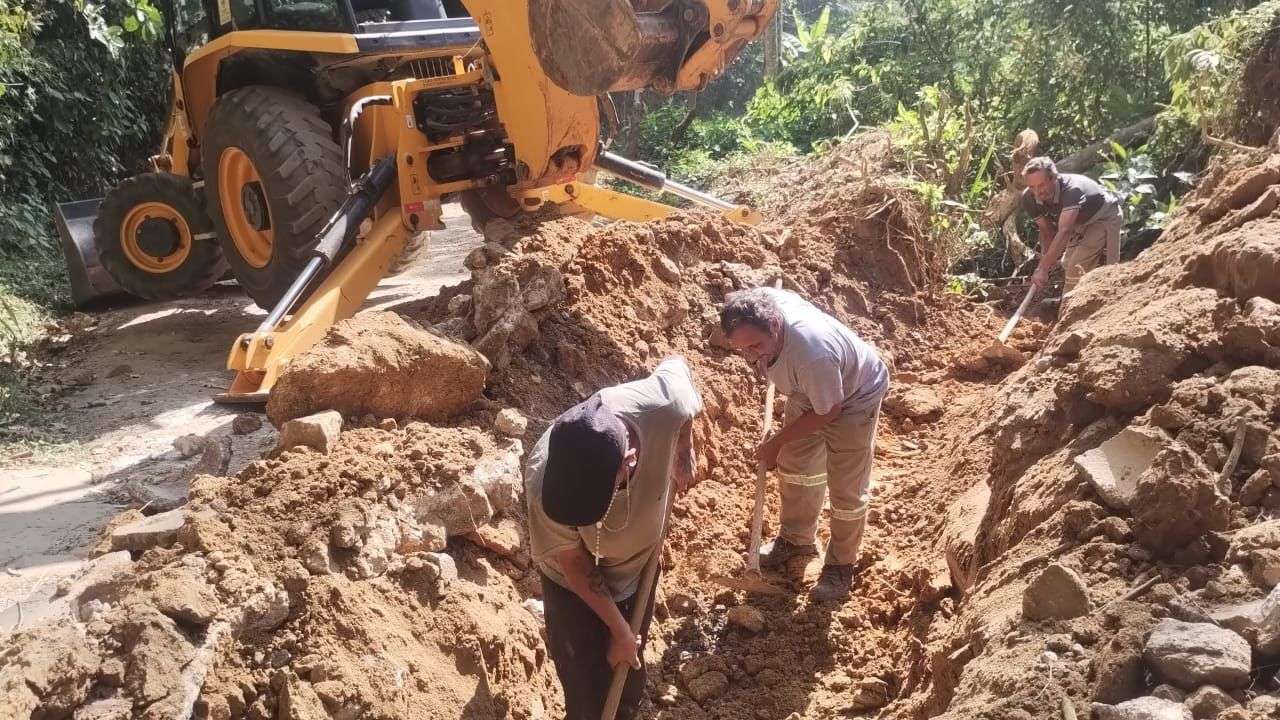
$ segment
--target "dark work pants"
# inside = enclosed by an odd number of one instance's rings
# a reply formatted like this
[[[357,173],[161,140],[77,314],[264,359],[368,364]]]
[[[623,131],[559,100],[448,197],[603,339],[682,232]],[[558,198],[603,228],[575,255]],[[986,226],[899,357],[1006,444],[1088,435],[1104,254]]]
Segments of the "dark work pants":
[[[608,664],[607,656],[610,634],[606,625],[578,595],[542,574],[543,604],[549,651],[564,692],[566,709],[566,720],[600,720],[614,671]],[[630,671],[616,716],[617,720],[631,720],[644,693],[646,676],[643,653],[653,613],[653,595],[651,591],[641,629],[641,669]],[[629,621],[637,594],[616,604],[625,620]]]

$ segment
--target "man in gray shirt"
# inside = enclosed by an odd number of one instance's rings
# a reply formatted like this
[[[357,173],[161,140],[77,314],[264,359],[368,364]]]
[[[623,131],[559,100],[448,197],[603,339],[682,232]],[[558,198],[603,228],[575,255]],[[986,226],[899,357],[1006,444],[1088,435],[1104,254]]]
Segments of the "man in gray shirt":
[[[775,569],[794,557],[816,555],[816,535],[821,512],[829,489],[831,509],[831,537],[826,549],[822,573],[810,596],[817,601],[841,600],[848,595],[865,526],[875,434],[880,405],[889,385],[888,370],[872,346],[847,327],[794,293],[770,288],[758,288],[729,294],[719,317],[729,343],[787,396],[784,427],[757,447],[757,460],[767,468],[777,467],[782,505],[780,535],[761,549],[760,566]]]
[[[567,720],[595,720],[600,717],[614,667],[631,665],[616,718],[625,720],[633,715],[646,683],[641,652],[653,606],[653,594],[639,598],[639,582],[649,558],[660,550],[664,520],[672,492],[683,492],[693,484],[692,420],[703,409],[689,367],[681,357],[665,359],[649,377],[603,390],[561,415],[534,446],[526,466],[525,484],[531,552],[541,574],[548,647],[565,695]],[[646,603],[645,618],[639,637],[631,633],[628,618],[636,602]]]
[[[1040,240],[1041,260],[1032,277],[1033,285],[1041,292],[1047,287],[1050,269],[1060,261],[1065,269],[1064,298],[1072,292],[1081,277],[1089,271],[1103,264],[1113,264],[1119,261],[1119,248],[1123,217],[1118,199],[1093,180],[1083,175],[1059,173],[1054,162],[1045,156],[1030,159],[1022,172],[1029,187],[1022,194],[1022,207],[1036,222]]]

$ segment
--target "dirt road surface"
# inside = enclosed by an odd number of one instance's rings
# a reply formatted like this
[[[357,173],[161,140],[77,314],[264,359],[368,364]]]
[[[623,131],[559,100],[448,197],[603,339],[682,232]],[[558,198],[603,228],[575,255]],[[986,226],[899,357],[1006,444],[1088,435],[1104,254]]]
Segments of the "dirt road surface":
[[[8,627],[18,601],[47,594],[63,578],[74,573],[110,518],[136,502],[142,487],[158,500],[185,493],[185,481],[197,468],[201,454],[183,458],[173,441],[187,434],[231,438],[230,473],[256,458],[275,441],[269,424],[247,435],[232,435],[231,422],[243,410],[212,403],[211,396],[227,387],[233,373],[225,369],[226,354],[235,337],[253,328],[265,314],[232,283],[222,283],[199,297],[161,303],[128,302],[93,311],[94,328],[76,336],[60,354],[66,363],[59,373],[72,381],[66,399],[67,409],[56,428],[67,438],[67,443],[21,459],[0,460],[0,619],[0,628]],[[427,250],[403,273],[383,280],[366,307],[394,308],[431,296],[442,286],[468,277],[461,263],[467,252],[482,242],[458,205],[445,207],[446,230],[432,233]]]

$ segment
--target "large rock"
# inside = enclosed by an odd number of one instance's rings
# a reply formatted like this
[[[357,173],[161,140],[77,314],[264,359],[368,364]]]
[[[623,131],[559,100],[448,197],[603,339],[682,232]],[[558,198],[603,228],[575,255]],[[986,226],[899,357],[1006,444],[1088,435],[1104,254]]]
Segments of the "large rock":
[[[1092,707],[1094,720],[1194,720],[1191,712],[1183,705],[1158,698],[1149,696],[1127,701],[1116,705],[1108,705],[1095,702]]]
[[[1276,586],[1261,603],[1257,610],[1256,648],[1261,655],[1275,655],[1280,654],[1280,586]]]
[[[371,414],[377,417],[447,419],[477,400],[484,386],[489,368],[488,362],[471,348],[437,335],[390,312],[370,312],[335,324],[315,347],[289,361],[274,387],[267,405],[268,418],[278,426],[291,419],[332,408],[349,418]]]
[[[1148,664],[1159,676],[1180,687],[1190,690],[1206,685],[1215,685],[1229,690],[1248,685],[1251,666],[1251,651],[1248,641],[1235,633],[1208,623],[1189,623],[1167,618],[1156,625],[1147,642],[1143,655]]]
[[[962,592],[967,592],[974,584],[978,570],[975,553],[978,535],[990,502],[991,490],[985,481],[979,481],[952,503],[943,525],[941,542],[953,586]]]
[[[150,516],[139,521],[118,527],[111,534],[111,546],[113,550],[127,550],[131,552],[141,552],[156,546],[170,546],[176,541],[178,533],[185,521],[185,509],[180,508]]]
[[[886,412],[891,415],[909,418],[913,420],[922,420],[934,418],[942,414],[944,407],[942,400],[931,388],[920,386],[913,386],[901,391],[891,392],[884,402]]]
[[[1128,510],[1137,492],[1137,479],[1145,472],[1164,445],[1164,440],[1148,430],[1127,427],[1098,447],[1076,456],[1074,461],[1106,505],[1116,510]]]
[[[1186,699],[1185,704],[1196,720],[1211,720],[1227,709],[1238,706],[1237,702],[1229,695],[1221,689],[1212,685],[1207,685],[1195,691]]]
[[[1063,565],[1055,563],[1050,565],[1029,584],[1024,592],[1022,604],[1024,618],[1031,620],[1058,619],[1068,619],[1078,617],[1089,612],[1092,607],[1087,588],[1078,574]]]
[[[1215,477],[1198,456],[1183,444],[1174,442],[1157,454],[1149,467],[1138,479],[1136,492],[1132,501],[1133,531],[1139,542],[1157,555],[1168,556],[1209,532],[1225,530],[1229,525],[1231,502],[1218,491]]]
[[[420,523],[443,527],[449,537],[475,532],[492,518],[513,505],[521,479],[520,456],[522,446],[517,442],[505,451],[482,459],[475,467],[470,476],[451,483],[439,489],[421,493],[415,498],[412,510]]]
[[[281,427],[279,446],[282,450],[300,446],[306,446],[326,454],[336,446],[343,426],[343,417],[338,411],[328,410],[288,420]]]

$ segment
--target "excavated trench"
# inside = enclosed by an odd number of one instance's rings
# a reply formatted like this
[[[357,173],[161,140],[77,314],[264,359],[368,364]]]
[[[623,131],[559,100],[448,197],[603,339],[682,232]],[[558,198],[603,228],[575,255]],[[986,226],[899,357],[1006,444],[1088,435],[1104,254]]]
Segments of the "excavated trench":
[[[1054,718],[1067,700],[1079,717],[1148,717],[1108,714],[1122,701],[1207,703],[1204,685],[1220,686],[1222,718],[1270,717],[1280,621],[1268,596],[1280,570],[1280,442],[1280,222],[1271,216],[1280,193],[1280,159],[1216,169],[1162,239],[1134,262],[1092,273],[1053,329],[1029,321],[1014,337],[1015,354],[982,356],[1002,318],[939,289],[945,254],[929,238],[926,214],[913,193],[890,176],[886,140],[873,136],[767,180],[764,228],[741,228],[704,214],[598,227],[573,218],[519,226],[491,221],[484,246],[467,259],[473,278],[417,308],[353,319],[297,370],[305,409],[272,411],[274,421],[328,406],[344,412],[347,427],[324,453],[301,445],[255,463],[235,478],[199,478],[177,529],[132,547],[122,574],[81,579],[64,588],[68,618],[16,634],[0,656],[0,717],[401,718],[556,718],[560,693],[540,635],[538,584],[523,535],[519,466],[523,450],[561,410],[603,386],[636,377],[666,354],[683,353],[694,369],[707,410],[697,426],[702,482],[676,506],[648,656],[651,669],[643,716],[666,718]],[[877,445],[871,518],[852,598],[840,605],[810,605],[803,593],[817,566],[787,568],[796,596],[760,598],[724,590],[708,579],[741,569],[752,482],[748,454],[758,433],[762,388],[716,331],[716,308],[726,292],[779,279],[874,341],[895,369]],[[458,416],[428,421],[395,418],[405,394],[342,391],[382,376],[399,389],[430,381],[456,388],[481,362],[463,349],[413,347],[419,323],[472,346],[492,364],[484,396]],[[1196,648],[1219,640],[1231,647],[1208,675],[1175,667],[1156,645],[1171,618],[1189,623]],[[784,192],[802,177],[827,193],[798,200]],[[438,378],[414,373],[452,363]],[[414,405],[416,415],[450,413]]]

